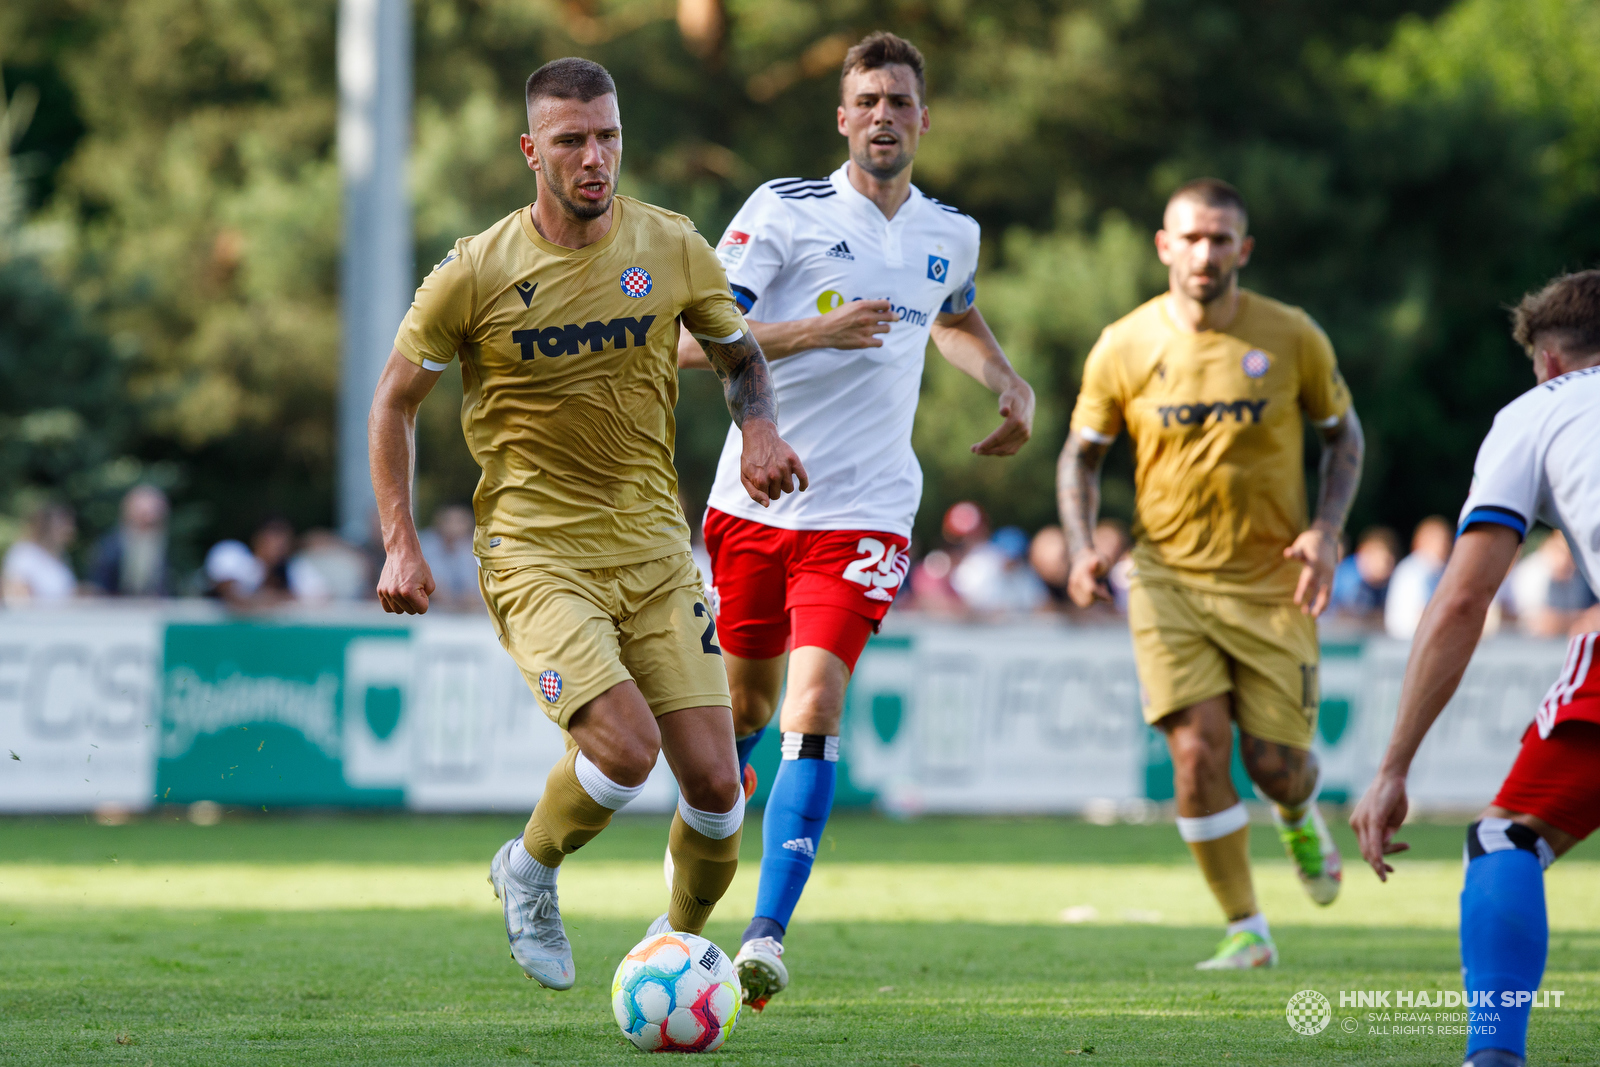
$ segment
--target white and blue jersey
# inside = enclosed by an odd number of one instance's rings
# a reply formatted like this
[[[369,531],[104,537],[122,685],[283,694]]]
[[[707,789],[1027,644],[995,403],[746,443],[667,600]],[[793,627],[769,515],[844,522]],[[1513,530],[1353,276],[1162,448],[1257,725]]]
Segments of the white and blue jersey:
[[[821,315],[854,300],[887,299],[899,316],[879,348],[810,350],[771,362],[771,375],[778,404],[780,433],[801,458],[811,481],[807,492],[783,496],[764,509],[750,499],[738,479],[742,442],[737,427],[730,427],[709,500],[712,507],[731,515],[790,530],[878,530],[909,536],[920,498],[923,477],[910,442],[930,328],[939,312],[960,314],[973,306],[980,237],[977,221],[915,189],[891,219],[849,183],[847,162],[825,180],[783,179],[760,186],[736,215],[716,249],[741,310],[754,321],[785,322]]]
[[[1500,410],[1476,457],[1471,489],[1460,516],[1459,532],[1478,522],[1505,525],[1523,538],[1532,524],[1539,519],[1564,532],[1574,559],[1592,590],[1600,573],[1600,366],[1573,371],[1535,387]]]

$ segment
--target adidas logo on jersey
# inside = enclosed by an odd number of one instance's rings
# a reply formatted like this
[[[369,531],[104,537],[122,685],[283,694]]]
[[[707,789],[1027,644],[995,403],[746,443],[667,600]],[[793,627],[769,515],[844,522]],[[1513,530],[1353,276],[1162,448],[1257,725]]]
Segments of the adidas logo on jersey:
[[[643,318],[623,317],[604,322],[592,321],[584,325],[572,324],[511,332],[511,340],[521,348],[521,360],[531,360],[541,353],[548,357],[578,354],[582,345],[588,343],[592,352],[600,352],[609,342],[614,349],[623,349],[631,346],[645,346],[648,331],[656,316],[643,316]]]
[[[841,240],[825,253],[826,257],[852,261],[856,258],[849,249],[846,241]]]
[[[783,843],[782,848],[800,853],[812,859],[816,856],[813,840],[808,837],[787,840]]]

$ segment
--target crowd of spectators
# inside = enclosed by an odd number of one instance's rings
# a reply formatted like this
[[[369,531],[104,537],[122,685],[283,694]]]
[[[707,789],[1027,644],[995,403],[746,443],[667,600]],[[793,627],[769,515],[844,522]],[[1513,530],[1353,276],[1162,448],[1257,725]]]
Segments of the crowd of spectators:
[[[294,604],[321,605],[372,600],[383,559],[380,548],[352,545],[325,528],[298,533],[284,517],[267,518],[245,540],[225,539],[211,546],[197,572],[179,575],[169,559],[169,502],[155,486],[139,485],[121,501],[118,525],[94,544],[81,579],[71,564],[78,529],[73,511],[55,502],[34,509],[0,565],[0,597],[7,606],[57,603],[81,597],[209,596],[246,613]],[[943,515],[940,544],[920,555],[901,588],[899,610],[949,618],[980,619],[1052,614],[1082,623],[1117,623],[1126,611],[1131,562],[1129,529],[1116,519],[1102,519],[1093,534],[1093,546],[1110,564],[1105,586],[1109,599],[1084,610],[1069,603],[1066,591],[1069,563],[1066,539],[1059,526],[1047,526],[1030,535],[1017,525],[994,529],[978,504],[961,501]],[[1433,515],[1417,524],[1403,558],[1395,531],[1383,526],[1364,530],[1336,570],[1328,619],[1332,625],[1410,638],[1439,583],[1452,548],[1455,529],[1446,519]],[[1486,630],[1506,628],[1545,638],[1580,629],[1600,629],[1600,608],[1559,531],[1533,536],[1494,600]],[[431,607],[452,612],[482,612],[471,508],[448,504],[438,509],[419,539],[437,586]]]
[[[78,525],[72,510],[56,502],[36,507],[0,563],[0,599],[8,607],[57,604],[85,597],[150,598],[197,596],[216,598],[234,611],[249,612],[295,605],[321,605],[375,601],[375,586],[384,560],[381,549],[350,544],[328,529],[311,529],[299,534],[284,517],[268,517],[245,539],[223,539],[209,548],[199,569],[180,575],[169,560],[169,501],[160,488],[140,484],[123,496],[117,526],[93,545],[82,577],[72,567]],[[482,611],[472,548],[474,517],[467,506],[449,505],[440,508],[419,538],[438,587],[432,606],[447,611]]]

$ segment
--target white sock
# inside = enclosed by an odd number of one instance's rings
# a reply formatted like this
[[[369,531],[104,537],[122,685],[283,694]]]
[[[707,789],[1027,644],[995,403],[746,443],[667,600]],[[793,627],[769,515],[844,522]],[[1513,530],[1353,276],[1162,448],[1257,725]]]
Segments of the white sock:
[[[1181,838],[1186,842],[1201,842],[1219,839],[1237,831],[1249,824],[1248,811],[1241,801],[1228,808],[1208,816],[1198,817],[1177,817],[1176,822]]]
[[[508,853],[507,870],[517,881],[530,888],[545,890],[552,890],[556,888],[558,868],[546,866],[532,856],[526,849],[523,841],[520,837]]]
[[[1258,911],[1257,913],[1239,921],[1228,924],[1227,934],[1231,936],[1241,931],[1248,931],[1256,934],[1266,940],[1271,941],[1269,927],[1263,913]]]
[[[725,813],[714,813],[702,811],[693,807],[680,795],[678,810],[686,824],[704,836],[716,840],[722,840],[731,836],[742,826],[745,809],[745,801],[741,792],[732,809]]]
[[[642,792],[645,784],[632,787],[623,786],[609,779],[587,756],[580,752],[575,762],[575,774],[580,784],[592,799],[604,807],[614,810],[624,807]]]

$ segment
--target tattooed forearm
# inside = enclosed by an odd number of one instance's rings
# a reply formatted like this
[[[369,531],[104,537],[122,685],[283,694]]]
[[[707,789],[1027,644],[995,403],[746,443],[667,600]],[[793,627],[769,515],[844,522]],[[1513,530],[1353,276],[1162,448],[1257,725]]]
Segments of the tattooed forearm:
[[[725,344],[708,341],[701,342],[710,363],[723,383],[727,405],[736,425],[742,427],[748,418],[766,419],[776,423],[777,407],[766,360],[752,333],[747,329],[738,340]]]
[[[1341,532],[1360,482],[1364,451],[1364,438],[1360,421],[1353,407],[1340,422],[1324,433],[1324,446],[1319,467],[1320,485],[1316,522]]]
[[[1100,499],[1100,468],[1109,446],[1085,440],[1075,430],[1068,437],[1058,461],[1057,482],[1058,507],[1070,557],[1092,546],[1093,527],[1097,519]]]

